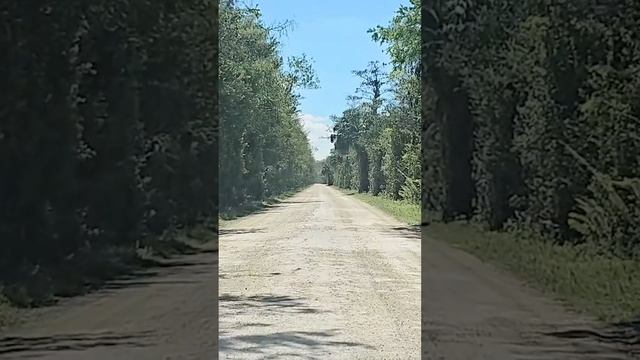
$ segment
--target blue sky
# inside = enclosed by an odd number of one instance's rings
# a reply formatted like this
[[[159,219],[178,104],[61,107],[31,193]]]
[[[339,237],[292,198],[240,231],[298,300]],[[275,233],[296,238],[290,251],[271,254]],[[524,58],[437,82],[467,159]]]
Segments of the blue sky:
[[[301,105],[302,120],[309,135],[311,144],[316,149],[314,156],[318,159],[326,158],[332,145],[328,139],[319,139],[328,134],[327,130],[331,123],[329,115],[340,115],[347,105],[346,97],[353,94],[359,83],[358,79],[351,74],[352,70],[363,69],[369,61],[388,62],[388,57],[380,44],[374,42],[367,30],[378,25],[387,25],[401,4],[409,4],[407,0],[254,0],[246,3],[258,5],[262,12],[265,25],[273,25],[289,20],[294,22],[293,28],[281,38],[281,54],[285,59],[290,56],[304,53],[313,59],[316,72],[320,81],[320,89],[303,91]]]

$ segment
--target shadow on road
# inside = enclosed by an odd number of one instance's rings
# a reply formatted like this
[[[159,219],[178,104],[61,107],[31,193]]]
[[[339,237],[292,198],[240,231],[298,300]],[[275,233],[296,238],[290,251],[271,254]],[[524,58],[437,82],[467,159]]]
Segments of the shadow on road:
[[[243,296],[237,296],[228,294],[224,294],[219,297],[219,307],[225,308],[239,312],[257,308],[268,311],[275,311],[306,314],[312,314],[326,312],[311,307],[304,303],[304,299],[287,296],[265,295]]]
[[[322,201],[315,200],[307,201],[296,201],[290,200],[292,201],[286,200],[288,201],[282,201],[281,204],[298,204],[315,203],[321,203]]]
[[[401,226],[391,227],[390,229],[384,230],[384,235],[392,237],[399,237],[411,239],[421,239],[421,231],[419,226],[407,225],[405,226]]]
[[[323,332],[313,331],[294,331],[280,332],[258,335],[247,335],[228,337],[225,331],[221,331],[219,345],[221,351],[225,351],[236,354],[244,353],[257,354],[263,354],[274,348],[301,349],[300,353],[293,353],[291,352],[287,355],[301,357],[304,353],[306,358],[309,354],[310,350],[321,350],[325,348],[338,347],[357,347],[369,349],[374,349],[372,346],[356,342],[331,340],[338,334],[333,330]],[[277,354],[267,355],[262,359],[273,359],[280,358],[285,355],[279,352]]]
[[[240,235],[249,234],[260,233],[264,231],[260,228],[253,228],[249,229],[219,229],[219,234],[220,236],[227,235]]]
[[[9,355],[20,354],[21,357],[38,357],[38,353],[48,352],[61,351],[80,351],[100,347],[145,347],[151,345],[148,340],[152,333],[150,330],[145,332],[121,333],[108,332],[89,334],[71,334],[48,336],[32,336],[8,337],[0,338],[0,355]],[[47,356],[47,354],[42,354],[42,356]]]
[[[188,279],[195,275],[202,275],[214,273],[213,265],[214,261],[203,261],[192,259],[190,260],[176,260],[170,261],[148,260],[147,267],[153,267],[147,270],[136,271],[126,275],[118,277],[103,284],[97,289],[97,293],[102,294],[122,289],[143,287],[161,284],[183,284],[185,285],[202,283],[202,280]]]
[[[630,322],[616,323],[602,329],[576,328],[572,328],[556,331],[543,333],[546,336],[568,340],[589,341],[607,345],[611,345],[620,347],[629,353],[640,354],[640,320]]]
[[[116,290],[120,289],[129,288],[143,287],[162,284],[163,285],[178,285],[197,284],[201,284],[201,281],[183,280],[170,281],[164,280],[153,280],[149,281],[133,281],[115,282],[104,286],[101,290]]]
[[[257,274],[241,274],[243,273],[231,275],[224,273],[220,273],[218,276],[219,279],[241,278],[244,277],[255,277],[268,278],[281,275],[283,274],[279,272],[271,272],[273,273]]]
[[[214,261],[202,261],[192,260],[182,261],[178,260],[174,261],[161,261],[151,260],[147,266],[162,269],[180,268],[184,268],[196,266],[203,266],[212,265]],[[156,274],[158,273],[156,270]]]
[[[286,200],[284,201],[279,201],[272,204],[265,205],[264,208],[256,212],[257,213],[269,211],[267,212],[273,212],[273,209],[278,208],[284,208],[297,204],[320,203],[322,202],[320,201],[314,200],[306,201],[302,201]]]
[[[219,331],[219,347],[221,351],[237,354],[257,354],[262,355],[264,359],[275,359],[285,355],[277,350],[288,349],[289,355],[308,358],[309,352],[313,350],[320,350],[333,347],[358,347],[373,349],[370,345],[346,341],[339,341],[334,338],[338,335],[335,330],[323,331],[297,331],[275,332],[269,333],[268,328],[273,325],[265,323],[247,323],[243,324],[235,324],[227,330]],[[308,305],[303,298],[270,294],[249,296],[239,296],[228,294],[222,294],[219,298],[221,308],[228,311],[240,313],[246,311],[255,312],[256,308],[262,313],[272,311],[301,314],[314,314],[326,312],[314,308]],[[258,329],[252,329],[267,333],[246,335],[230,336],[229,329],[235,331],[239,329],[250,327]],[[299,349],[301,353],[293,354],[290,349]],[[276,351],[278,355],[269,355]]]

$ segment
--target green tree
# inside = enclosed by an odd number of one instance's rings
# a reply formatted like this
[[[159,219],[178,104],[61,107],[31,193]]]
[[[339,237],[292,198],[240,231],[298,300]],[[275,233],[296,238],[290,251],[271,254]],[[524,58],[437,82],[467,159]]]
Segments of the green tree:
[[[221,206],[226,209],[239,206],[248,201],[256,201],[310,184],[314,181],[314,161],[311,148],[299,118],[298,109],[301,89],[318,88],[318,80],[312,68],[312,61],[305,55],[289,58],[286,67],[278,52],[278,42],[274,31],[262,25],[260,9],[240,7],[228,2],[221,7],[220,66],[221,81],[220,98],[221,139],[220,150],[220,184]]]
[[[0,35],[3,51],[0,55],[1,84],[7,95],[0,100],[0,234],[3,240],[0,255],[0,280],[13,281],[34,269],[51,269],[78,257],[77,253],[97,252],[115,246],[131,251],[152,241],[170,239],[176,230],[216,216],[217,142],[216,96],[217,80],[217,2],[184,0],[175,2],[127,1],[67,2],[48,5],[18,2],[7,5],[0,14],[4,25]]]
[[[422,9],[424,49],[428,88],[435,105],[426,107],[425,119],[434,119],[443,150],[462,139],[465,143],[464,167],[453,166],[445,151],[442,161],[435,157],[425,158],[425,163],[443,161],[445,195],[455,182],[451,175],[458,173],[467,177],[466,159],[470,159],[473,188],[473,212],[478,220],[496,230],[507,224],[538,232],[546,238],[561,242],[590,242],[603,251],[627,258],[637,251],[640,225],[636,218],[625,215],[638,213],[638,117],[638,107],[632,99],[637,93],[638,48],[637,5],[630,1],[600,5],[574,1],[550,3],[534,0],[518,4],[504,0],[496,0],[474,4],[453,0],[427,2]],[[446,127],[460,120],[472,126]],[[444,212],[450,204],[445,198],[442,204]],[[472,147],[467,147],[471,133]]]
[[[373,40],[387,46],[392,62],[392,72],[387,74],[380,62],[371,62],[365,69],[352,72],[361,80],[361,85],[351,97],[352,105],[339,116],[334,118],[335,124],[332,138],[335,150],[327,161],[329,168],[326,172],[335,174],[335,182],[337,186],[357,189],[362,192],[367,190],[374,195],[379,195],[416,202],[420,200],[420,143],[420,87],[418,67],[420,58],[419,11],[418,2],[414,1],[410,6],[401,6],[388,27],[379,26],[369,31],[372,35]]]

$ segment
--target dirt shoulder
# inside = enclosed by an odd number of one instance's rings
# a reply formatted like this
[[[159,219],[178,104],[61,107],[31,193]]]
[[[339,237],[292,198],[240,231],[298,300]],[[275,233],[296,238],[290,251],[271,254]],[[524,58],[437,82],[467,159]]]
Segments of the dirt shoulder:
[[[205,247],[199,254],[172,258],[159,267],[138,272],[108,283],[99,290],[88,295],[63,301],[57,305],[31,312],[27,321],[21,325],[10,329],[0,335],[0,359],[22,359],[26,358],[60,360],[88,359],[105,360],[118,359],[209,359],[217,350],[217,340],[214,335],[217,325],[217,308],[214,300],[217,295],[217,252]]]
[[[583,359],[636,359],[637,342],[628,328],[610,328],[590,317],[571,312],[564,306],[528,286],[510,274],[485,263],[463,251],[431,238],[427,231],[423,230],[425,237],[423,241],[424,271],[422,294],[423,298],[423,334],[426,345],[424,349],[428,359]]]

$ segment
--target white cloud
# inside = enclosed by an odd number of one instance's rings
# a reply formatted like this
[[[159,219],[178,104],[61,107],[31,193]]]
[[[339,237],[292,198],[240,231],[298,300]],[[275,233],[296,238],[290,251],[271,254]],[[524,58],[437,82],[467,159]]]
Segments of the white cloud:
[[[307,133],[307,136],[314,151],[314,157],[318,160],[328,157],[332,145],[329,139],[331,121],[328,117],[318,116],[310,114],[302,114],[299,119]]]

